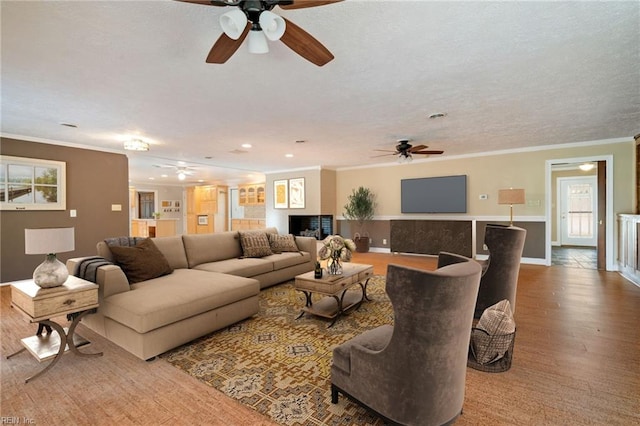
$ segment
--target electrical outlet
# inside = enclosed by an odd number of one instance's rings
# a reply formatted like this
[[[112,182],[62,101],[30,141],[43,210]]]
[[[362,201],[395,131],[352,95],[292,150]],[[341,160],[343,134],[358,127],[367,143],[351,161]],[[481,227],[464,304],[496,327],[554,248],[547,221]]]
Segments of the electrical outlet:
[[[488,248],[486,244],[483,244],[483,250],[486,250],[484,251],[488,250]]]
[[[488,198],[488,194],[480,194],[479,197],[480,200],[487,200]]]
[[[387,243],[387,239],[383,239],[382,241],[383,245],[386,245]]]

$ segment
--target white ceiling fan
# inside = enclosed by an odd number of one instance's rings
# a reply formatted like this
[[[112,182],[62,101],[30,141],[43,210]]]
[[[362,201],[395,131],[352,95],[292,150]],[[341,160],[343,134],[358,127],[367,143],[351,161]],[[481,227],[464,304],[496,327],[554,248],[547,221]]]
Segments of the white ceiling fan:
[[[196,174],[197,167],[178,165],[163,164],[159,165],[153,165],[154,167],[161,168],[165,168],[174,169],[177,174],[179,180],[185,180],[187,176],[191,176]]]

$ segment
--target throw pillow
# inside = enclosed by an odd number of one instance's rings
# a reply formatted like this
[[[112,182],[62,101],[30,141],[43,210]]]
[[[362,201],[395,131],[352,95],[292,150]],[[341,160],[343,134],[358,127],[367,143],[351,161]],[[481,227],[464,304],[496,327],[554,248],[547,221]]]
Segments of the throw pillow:
[[[273,254],[266,233],[253,231],[255,232],[240,232],[240,240],[243,253],[243,257],[247,257],[251,258],[267,256]]]
[[[491,335],[502,335],[511,333],[515,331],[515,323],[509,301],[505,299],[485,309],[476,327],[485,331]]]
[[[172,273],[173,271],[165,257],[155,245],[151,239],[145,239],[132,247],[122,246],[111,246],[110,248],[115,262],[124,272],[130,284],[140,282]]]
[[[292,234],[284,235],[269,233],[271,234],[267,234],[270,246],[273,253],[292,252],[298,252],[300,251],[295,241],[295,238]]]
[[[515,323],[509,301],[505,299],[485,309],[478,323],[471,333],[471,348],[475,358],[479,364],[487,364],[492,363],[504,357],[514,337],[515,329]]]

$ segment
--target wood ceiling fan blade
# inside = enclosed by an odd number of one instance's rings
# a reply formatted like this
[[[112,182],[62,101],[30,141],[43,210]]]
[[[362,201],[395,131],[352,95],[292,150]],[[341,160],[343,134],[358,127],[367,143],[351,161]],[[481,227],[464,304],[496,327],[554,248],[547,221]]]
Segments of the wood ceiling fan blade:
[[[412,146],[412,147],[407,150],[412,153],[418,151],[428,148],[428,146],[424,145],[415,145],[417,146]]]
[[[372,151],[386,152],[393,153],[397,153],[397,151],[393,150],[387,150],[379,149],[375,149]]]
[[[251,23],[248,22],[241,36],[236,40],[229,37],[223,32],[211,49],[207,57],[206,62],[209,63],[223,64],[236,52],[246,37],[251,27]]]
[[[385,156],[396,155],[398,155],[398,153],[394,152],[392,153],[383,154],[379,155],[372,156],[369,158],[377,158]]]
[[[427,154],[427,155],[431,154],[435,155],[444,153],[444,151],[436,150],[428,150],[426,151],[413,151],[410,153],[415,154]]]
[[[286,29],[280,40],[292,50],[304,58],[318,66],[322,66],[334,59],[334,57],[329,50],[312,36],[301,28],[290,21],[283,17],[286,23]]]
[[[296,0],[291,4],[280,4],[279,6],[283,9],[289,9],[287,10],[306,8],[319,6],[331,4],[336,3],[343,1],[344,0]]]

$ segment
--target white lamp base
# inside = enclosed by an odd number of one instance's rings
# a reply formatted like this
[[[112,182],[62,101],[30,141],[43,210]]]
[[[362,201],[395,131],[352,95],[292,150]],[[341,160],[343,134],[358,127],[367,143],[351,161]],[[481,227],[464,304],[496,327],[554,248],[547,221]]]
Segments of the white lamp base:
[[[68,271],[65,265],[57,259],[55,254],[48,254],[45,259],[45,261],[36,268],[33,274],[33,281],[39,286],[43,288],[49,288],[61,286],[68,279]]]

